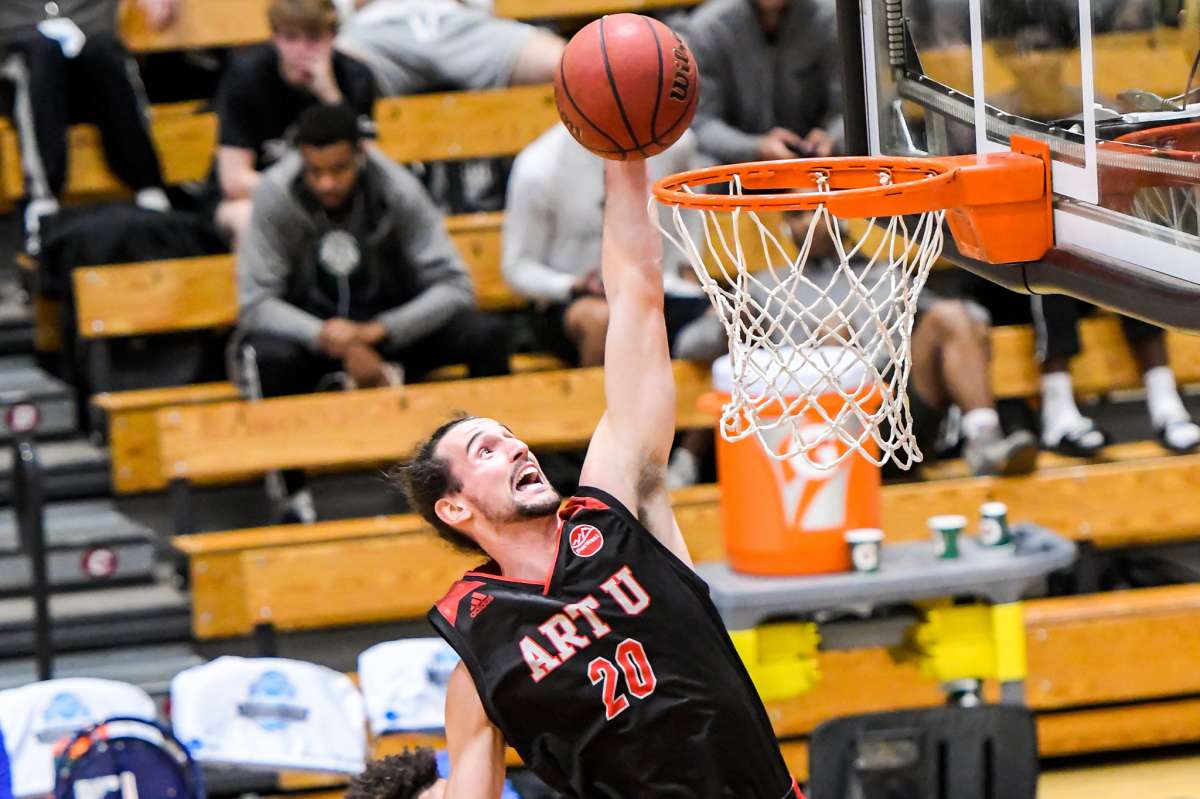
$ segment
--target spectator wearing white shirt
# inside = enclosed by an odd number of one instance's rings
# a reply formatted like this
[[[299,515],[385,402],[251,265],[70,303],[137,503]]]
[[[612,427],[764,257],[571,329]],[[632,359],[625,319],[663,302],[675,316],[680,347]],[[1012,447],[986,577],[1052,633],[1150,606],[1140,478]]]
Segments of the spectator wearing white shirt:
[[[581,366],[601,366],[609,312],[600,280],[601,224],[604,198],[603,161],[580,146],[562,126],[556,125],[518,154],[511,171],[503,232],[503,275],[513,291],[532,302],[538,311],[540,345]],[[724,352],[725,342],[720,327],[696,281],[683,276],[687,266],[673,245],[664,241],[665,312],[673,356],[691,360],[709,360]],[[689,132],[667,151],[648,160],[651,181],[694,167],[697,152],[694,138]]]
[[[511,289],[534,304],[539,345],[579,366],[602,366],[609,311],[600,277],[602,211],[604,200],[603,160],[582,148],[562,125],[555,125],[521,152],[515,160],[509,179],[506,212],[504,216],[502,271]],[[690,273],[690,269],[674,245],[664,240],[665,315],[672,358],[710,362],[727,350],[727,340],[711,305]],[[709,431],[692,431],[672,455],[667,481],[672,488],[694,483],[698,475],[698,459],[712,439]],[[647,161],[651,181],[696,167],[697,151],[695,137],[688,132],[674,146]]]

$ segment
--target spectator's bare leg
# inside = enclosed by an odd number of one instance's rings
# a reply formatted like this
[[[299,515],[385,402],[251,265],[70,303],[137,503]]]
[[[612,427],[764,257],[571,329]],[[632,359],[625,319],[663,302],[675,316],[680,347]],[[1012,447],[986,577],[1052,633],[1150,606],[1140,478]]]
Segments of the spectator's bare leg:
[[[936,303],[922,315],[912,338],[912,385],[925,401],[938,408],[953,403],[967,413],[976,409],[994,407],[988,367],[990,358],[990,338],[987,323],[973,317],[965,304],[959,301],[945,300]]]
[[[219,230],[230,240],[231,244],[235,246],[238,240],[249,225],[252,209],[252,200],[248,199],[224,200],[218,206],[215,213],[215,220]]]
[[[560,37],[546,31],[538,30],[529,37],[517,58],[510,80],[510,85],[517,85],[543,83],[552,81],[560,60],[565,43]]]
[[[604,347],[609,318],[609,309],[605,299],[598,297],[583,297],[572,304],[564,314],[564,328],[579,354],[580,366],[599,366],[604,364]]]
[[[936,303],[922,315],[913,336],[913,358],[912,387],[920,401],[935,408],[953,404],[962,409],[963,455],[974,475],[1010,475],[1029,473],[1036,465],[1037,443],[1031,432],[1019,430],[1005,437],[1001,427],[990,384],[990,331],[985,316],[972,313],[972,306],[960,301],[945,300]]]

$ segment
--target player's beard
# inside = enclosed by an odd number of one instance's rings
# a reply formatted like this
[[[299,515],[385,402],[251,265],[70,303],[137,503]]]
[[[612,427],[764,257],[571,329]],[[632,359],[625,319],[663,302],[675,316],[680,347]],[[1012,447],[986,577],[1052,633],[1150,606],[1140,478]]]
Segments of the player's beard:
[[[519,501],[515,502],[515,518],[523,520],[539,518],[554,514],[558,509],[562,499],[556,491],[551,489],[544,492],[538,499],[525,503]]]
[[[482,506],[483,516],[491,523],[496,525],[546,517],[556,513],[561,502],[561,498],[555,490],[551,489],[543,493],[537,498],[524,502],[512,495],[504,508]]]

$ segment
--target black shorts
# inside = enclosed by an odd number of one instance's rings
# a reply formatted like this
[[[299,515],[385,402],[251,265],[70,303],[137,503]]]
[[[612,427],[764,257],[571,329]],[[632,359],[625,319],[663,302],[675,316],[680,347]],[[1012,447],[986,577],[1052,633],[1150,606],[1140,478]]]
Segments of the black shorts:
[[[578,364],[578,352],[568,336],[564,324],[564,318],[571,303],[551,305],[543,310],[534,312],[533,327],[538,347],[572,364]],[[688,297],[666,296],[664,303],[664,315],[666,322],[668,342],[673,354],[675,339],[681,331],[711,308],[710,301],[705,297]]]

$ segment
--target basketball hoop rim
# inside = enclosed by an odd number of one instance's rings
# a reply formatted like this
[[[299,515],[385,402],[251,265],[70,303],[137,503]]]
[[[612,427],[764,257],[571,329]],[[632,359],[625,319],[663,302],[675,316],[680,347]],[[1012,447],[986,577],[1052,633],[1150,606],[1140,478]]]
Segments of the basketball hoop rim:
[[[951,210],[966,207],[999,206],[1041,201],[1049,197],[1049,158],[1044,144],[1029,141],[1013,137],[1014,151],[946,157],[858,156],[795,159],[712,166],[671,175],[657,181],[651,188],[657,201],[667,206],[714,212],[743,210],[806,211],[823,207],[837,218],[873,218]],[[696,190],[708,185],[731,183],[736,177],[743,190],[762,193],[734,193],[708,194]]]
[[[1113,140],[1114,142],[1152,149],[1152,152],[1142,154],[1187,161],[1200,162],[1200,120],[1164,126],[1154,127],[1128,133]],[[1196,149],[1163,147],[1153,143],[1153,140],[1160,139],[1165,136],[1189,140],[1195,139]]]
[[[681,209],[705,212],[807,211],[822,208],[838,219],[876,219],[942,211],[962,255],[996,264],[1039,260],[1053,245],[1053,232],[1050,149],[1047,143],[1021,136],[1011,137],[1011,151],[946,157],[862,156],[798,159],[713,166],[684,172],[658,179],[651,189],[656,201],[679,214]],[[742,190],[715,195],[696,190],[710,185],[735,183]]]
[[[655,183],[652,190],[657,200],[666,205],[692,209],[731,212],[735,210],[814,210],[823,205],[836,216],[871,216],[880,216],[896,212],[887,210],[896,201],[886,199],[900,196],[930,206],[925,210],[939,210],[939,200],[946,196],[946,188],[954,179],[958,165],[945,159],[853,157],[829,157],[741,163],[700,168],[665,177]],[[744,189],[791,187],[789,191],[749,194],[709,194],[686,190],[715,184],[732,183],[736,178]],[[831,184],[829,192],[818,190],[821,178]],[[882,206],[879,213],[860,213],[878,205]],[[889,182],[880,183],[881,176],[886,174]],[[811,191],[798,191],[797,187],[811,187]]]

